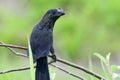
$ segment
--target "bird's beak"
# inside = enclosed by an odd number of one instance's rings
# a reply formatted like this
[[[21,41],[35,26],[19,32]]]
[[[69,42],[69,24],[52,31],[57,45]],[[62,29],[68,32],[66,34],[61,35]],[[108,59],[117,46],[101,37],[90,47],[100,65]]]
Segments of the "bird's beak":
[[[64,15],[65,15],[65,13],[63,9],[59,8],[57,8],[57,10],[61,16]]]

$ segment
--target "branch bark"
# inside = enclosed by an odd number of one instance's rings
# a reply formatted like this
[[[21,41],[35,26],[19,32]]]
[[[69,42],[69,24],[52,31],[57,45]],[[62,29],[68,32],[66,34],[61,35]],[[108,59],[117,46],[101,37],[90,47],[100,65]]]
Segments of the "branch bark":
[[[4,74],[7,73],[20,71],[29,70],[31,68],[29,67],[26,67],[22,68],[16,68],[8,70],[2,71],[1,70],[0,74]],[[79,76],[68,71],[63,69],[64,68],[61,68],[53,64],[49,64],[52,66],[68,74],[81,80],[85,80],[85,79]],[[33,67],[36,68],[36,66]]]
[[[86,69],[83,67],[70,62],[64,60],[57,57],[57,61],[59,62],[70,66],[83,71],[86,72],[86,73],[91,75],[101,80],[105,80],[105,78],[99,75],[98,74]],[[25,54],[18,53],[12,49],[10,48],[15,48],[20,49],[27,50],[27,47],[18,46],[16,45],[5,44],[2,42],[0,42],[1,44],[0,45],[1,47],[5,47],[9,49],[11,51],[16,55],[18,56],[27,57]],[[50,54],[49,57],[51,57]],[[52,65],[53,65],[53,64],[52,63]],[[13,73],[13,70],[12,71]]]

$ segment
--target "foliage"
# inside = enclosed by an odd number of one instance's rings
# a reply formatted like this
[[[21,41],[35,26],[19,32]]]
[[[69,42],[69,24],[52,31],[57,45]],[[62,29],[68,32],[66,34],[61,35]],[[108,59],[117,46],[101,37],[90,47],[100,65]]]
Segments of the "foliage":
[[[29,38],[28,40],[28,44],[29,50],[29,54],[30,58],[29,56],[30,61],[29,59],[30,64],[30,68],[31,78],[33,80],[35,80],[35,73],[34,69],[33,58],[31,48],[29,41]]]
[[[116,72],[120,70],[120,66],[116,65],[110,65],[110,57],[111,53],[107,54],[106,57],[104,57],[98,53],[93,54],[98,57],[101,61],[101,65],[105,76],[106,76],[106,80],[119,80],[120,78],[120,74],[116,73]]]

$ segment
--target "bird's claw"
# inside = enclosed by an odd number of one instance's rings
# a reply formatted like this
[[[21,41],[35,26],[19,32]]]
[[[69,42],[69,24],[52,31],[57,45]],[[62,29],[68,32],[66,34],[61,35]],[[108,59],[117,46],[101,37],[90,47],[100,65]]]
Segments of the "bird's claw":
[[[57,58],[56,59],[56,55],[52,55],[53,62],[56,62]]]

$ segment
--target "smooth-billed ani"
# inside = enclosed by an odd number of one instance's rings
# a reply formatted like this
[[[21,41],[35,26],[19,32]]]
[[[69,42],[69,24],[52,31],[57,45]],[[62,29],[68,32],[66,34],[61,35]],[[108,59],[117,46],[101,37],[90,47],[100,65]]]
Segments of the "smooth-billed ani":
[[[51,52],[54,59],[56,59],[56,57],[54,53],[53,44],[53,28],[56,21],[59,17],[65,14],[63,10],[59,8],[55,9],[52,9],[47,11],[45,15],[43,17],[41,21],[34,27],[30,37],[30,43],[33,55],[33,58],[34,62],[37,62],[36,66],[35,79],[36,80],[50,80],[49,73],[48,65],[47,61],[47,57],[49,53],[50,52]]]

